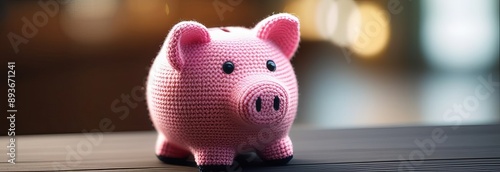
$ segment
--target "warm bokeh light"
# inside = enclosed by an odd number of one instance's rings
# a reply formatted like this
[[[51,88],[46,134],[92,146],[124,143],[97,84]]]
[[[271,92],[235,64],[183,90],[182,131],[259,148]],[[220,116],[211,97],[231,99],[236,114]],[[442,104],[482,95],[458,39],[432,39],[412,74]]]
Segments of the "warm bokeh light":
[[[295,1],[289,1],[285,6],[284,11],[296,15],[299,19],[301,23],[301,35],[304,39],[311,40],[326,40],[333,36],[334,33],[337,26],[339,15],[338,13],[339,9],[337,1],[327,0],[297,0]]]
[[[494,64],[494,60],[498,58],[499,44],[499,20],[498,9],[499,1],[495,0],[485,0],[481,1],[471,0],[426,0],[422,2],[422,39],[421,43],[427,60],[436,68],[450,70],[470,70],[483,69]]]
[[[346,47],[350,45],[354,42],[357,37],[357,33],[353,32],[348,32],[351,30],[355,30],[354,26],[355,27],[359,27],[361,22],[359,11],[356,3],[352,0],[336,0],[335,3],[338,7],[338,18],[336,26],[337,26],[334,33],[329,39],[335,44],[342,47]]]
[[[390,36],[389,13],[380,6],[372,2],[365,1],[367,2],[361,2],[358,6],[360,12],[361,20],[361,25],[357,26],[356,20],[357,18],[356,13],[351,14],[348,24],[349,28],[353,28],[348,30],[347,31],[347,36],[356,41],[350,47],[353,51],[361,57],[367,57],[365,58],[373,57],[385,49],[389,41]]]
[[[163,21],[163,24],[167,22],[166,17],[170,11],[169,4],[163,0],[150,0],[146,1],[138,0],[127,0],[125,4],[128,14],[130,14],[130,23],[134,22],[134,29],[150,32],[157,29],[164,29],[159,26],[158,21]]]
[[[317,29],[322,38],[327,38],[331,37],[334,33],[338,23],[338,17],[339,19],[338,10],[338,5],[336,1],[328,0],[320,0],[318,3],[317,7],[316,18]]]
[[[146,15],[149,13],[158,9],[161,9],[162,7],[161,5],[166,2],[159,0],[150,0],[146,1],[136,0],[129,0],[125,2],[129,11],[130,10],[131,13],[137,14],[141,14]],[[143,19],[147,19],[146,17]]]
[[[165,3],[165,11],[166,15],[169,15],[170,11],[169,3],[167,3],[169,2]]]
[[[73,19],[86,20],[96,20],[100,19],[113,17],[118,9],[118,4],[119,6],[120,1],[114,0],[104,0],[106,1],[98,0],[72,0],[67,3],[65,7],[65,15]]]
[[[69,2],[64,6],[62,6],[61,27],[65,34],[72,40],[77,42],[90,44],[102,42],[110,39],[116,32],[113,32],[114,18],[116,13],[117,13],[120,2],[116,0],[108,0],[104,1],[98,0],[74,0]]]

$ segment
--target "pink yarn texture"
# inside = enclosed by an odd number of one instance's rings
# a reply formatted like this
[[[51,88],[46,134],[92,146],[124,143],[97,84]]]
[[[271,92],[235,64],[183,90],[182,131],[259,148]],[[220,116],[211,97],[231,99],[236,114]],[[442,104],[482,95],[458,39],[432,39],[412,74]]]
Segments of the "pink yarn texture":
[[[291,14],[274,14],[260,22],[252,29],[240,27],[208,28],[201,24],[193,21],[180,22],[172,28],[152,66],[147,83],[147,102],[152,122],[159,133],[155,151],[158,156],[173,158],[185,158],[193,154],[197,165],[231,165],[236,155],[248,151],[256,151],[263,160],[275,160],[293,156],[292,143],[288,135],[296,114],[298,102],[298,88],[295,74],[290,61],[298,46],[300,37],[298,19]],[[229,75],[222,66],[230,61],[234,69]],[[275,70],[269,65],[270,61],[275,64]]]

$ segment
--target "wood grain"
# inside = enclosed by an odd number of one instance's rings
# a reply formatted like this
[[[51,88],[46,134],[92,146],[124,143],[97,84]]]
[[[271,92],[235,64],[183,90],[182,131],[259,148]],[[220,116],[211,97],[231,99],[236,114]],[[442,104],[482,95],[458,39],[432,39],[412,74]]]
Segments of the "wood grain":
[[[273,167],[263,167],[258,160],[240,168],[244,171],[398,171],[398,169],[420,171],[500,171],[500,125],[487,125],[485,126],[462,126],[457,129],[447,126],[383,128],[360,129],[324,130],[293,129],[291,133],[295,151],[294,159],[287,166]],[[102,134],[102,140],[89,148],[81,145],[92,145],[90,140],[83,134],[26,135],[17,137],[17,161],[14,166],[6,162],[6,156],[1,156],[0,171],[52,171],[56,170],[71,171],[198,171],[195,166],[180,166],[164,164],[157,160],[153,152],[156,134],[153,130],[144,132],[128,132],[108,133]],[[429,155],[425,154],[419,146],[415,144],[415,140],[432,140],[432,131],[437,128],[442,129],[447,138],[444,142],[435,144]],[[83,148],[80,161],[70,155],[76,155],[77,146]],[[423,157],[416,156],[415,161],[408,161],[412,152],[421,152]],[[2,142],[7,143],[7,137],[0,137]],[[7,152],[5,145],[1,150]],[[431,146],[427,145],[427,149],[431,150]],[[70,157],[69,162],[66,157]]]

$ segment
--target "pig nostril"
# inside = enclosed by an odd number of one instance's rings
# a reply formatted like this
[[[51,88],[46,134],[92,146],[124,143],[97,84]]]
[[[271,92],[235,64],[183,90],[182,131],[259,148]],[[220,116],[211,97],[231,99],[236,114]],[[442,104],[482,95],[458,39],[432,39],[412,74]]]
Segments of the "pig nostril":
[[[256,108],[257,112],[260,112],[261,111],[261,107],[262,101],[260,97],[259,96],[256,102]]]
[[[274,101],[274,108],[275,110],[279,110],[280,102],[280,100],[278,96],[275,96]]]

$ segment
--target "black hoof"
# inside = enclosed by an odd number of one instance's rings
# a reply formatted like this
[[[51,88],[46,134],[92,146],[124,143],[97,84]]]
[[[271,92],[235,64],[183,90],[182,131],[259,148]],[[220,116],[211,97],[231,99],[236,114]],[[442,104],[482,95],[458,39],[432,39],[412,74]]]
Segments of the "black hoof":
[[[238,154],[240,155],[236,156],[235,161],[232,166],[236,165],[243,166],[255,166],[262,165],[262,161],[257,154],[253,153],[247,153],[245,154]]]
[[[275,166],[286,165],[293,157],[293,155],[290,156],[282,159],[270,160],[264,160],[264,163],[267,165]]]
[[[187,159],[188,158],[174,158],[168,157],[157,155],[157,158],[164,163],[178,165],[186,165],[188,164]]]
[[[199,167],[199,171],[202,172],[226,172],[229,166],[223,165],[202,165],[200,166]]]

